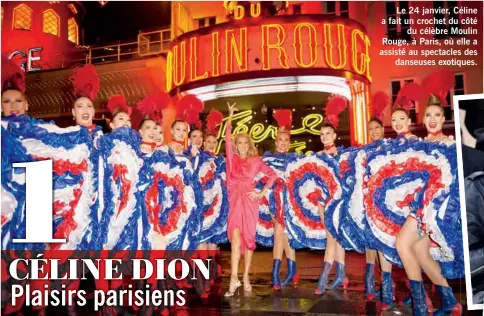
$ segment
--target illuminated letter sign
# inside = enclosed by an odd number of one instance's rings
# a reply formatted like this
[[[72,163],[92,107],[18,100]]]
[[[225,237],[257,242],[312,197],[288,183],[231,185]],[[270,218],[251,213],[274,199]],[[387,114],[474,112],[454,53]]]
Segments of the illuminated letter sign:
[[[345,34],[345,26],[341,24],[324,24],[324,44],[325,58],[330,68],[336,69],[340,69],[346,66],[347,58],[346,60],[347,50]],[[335,37],[332,33],[333,29],[337,27],[337,47],[335,52],[333,43],[335,43]],[[338,64],[335,64],[334,60],[336,57],[338,61]]]
[[[369,63],[370,59],[369,58],[369,41],[368,36],[361,31],[356,29],[352,31],[352,60],[353,68],[358,74],[362,74],[366,73],[366,75],[370,80]]]
[[[313,24],[307,23],[301,23],[296,26],[294,33],[294,48],[295,60],[298,66],[305,68],[309,68],[313,66],[316,62],[317,58],[317,54],[316,29]],[[304,53],[306,50],[309,54],[309,62],[305,63],[303,59]],[[307,38],[303,38],[303,32],[307,32]],[[307,47],[305,47],[304,43],[307,43]],[[305,31],[302,30],[305,29]]]
[[[166,62],[166,70],[167,68],[166,75],[166,81],[165,86],[166,84],[166,90],[169,91],[171,90],[173,86],[172,77],[174,71],[172,70],[173,58],[173,51],[172,53],[171,51],[167,53]]]
[[[244,16],[244,7],[239,5],[236,5],[234,9],[234,18],[237,20],[242,19]]]
[[[255,143],[261,142],[268,138],[275,139],[277,132],[276,127],[269,125],[265,125],[261,123],[257,123],[249,127],[248,123],[253,119],[252,110],[247,110],[236,114],[232,117],[232,125],[234,126],[233,135],[244,133],[248,134]],[[309,114],[302,119],[302,125],[300,128],[291,130],[290,135],[296,135],[306,133],[314,135],[320,135],[320,125],[323,121],[323,116],[320,114]],[[225,134],[228,118],[224,118],[221,126],[219,130],[219,134],[217,138],[219,139],[218,146],[215,152],[218,152],[225,139],[221,136]],[[301,150],[305,148],[305,143],[298,144]]]
[[[285,69],[289,68],[287,61],[288,57],[282,45],[283,45],[286,37],[284,28],[278,24],[271,24],[267,25],[262,25],[262,61],[263,69],[267,70],[271,69],[270,64],[270,50],[273,49],[278,51],[278,58],[280,62],[281,67]],[[275,36],[277,40],[274,42],[272,42],[271,35],[271,29],[275,29]]]
[[[190,65],[190,81],[194,81],[207,78],[208,76],[208,71],[205,71],[202,75],[198,76],[197,73],[197,39],[198,38],[194,37],[190,39],[190,57],[189,61]]]
[[[236,59],[238,67],[241,72],[247,71],[248,67],[248,57],[247,34],[247,28],[241,28],[239,32],[239,42],[238,46],[233,30],[228,30],[224,33],[226,33],[226,59],[226,73],[229,74],[234,71],[233,66],[234,54]]]
[[[24,50],[17,50],[11,53],[9,57],[7,58],[11,59],[15,56],[17,55],[21,55],[22,57],[26,58],[26,61],[20,63],[19,65],[24,71],[29,72],[42,70],[42,67],[38,66],[34,67],[33,63],[41,60],[41,55],[35,56],[34,57],[34,53],[40,52],[44,49],[42,47],[38,47],[34,48],[30,48],[27,55]]]
[[[229,13],[233,13],[233,16],[235,20],[239,20],[244,18],[245,16],[245,10],[244,6],[235,4],[237,2],[228,2],[228,4],[226,0],[225,5],[224,5]],[[261,6],[260,2],[256,2],[258,3],[251,3],[250,6],[250,13],[251,17],[256,18],[254,17],[259,17],[261,13]]]
[[[309,67],[313,75],[318,75],[319,68],[323,76],[327,69],[341,71],[341,77],[348,78],[348,73],[358,76],[358,80],[371,82],[369,53],[370,41],[363,27],[356,21],[339,19],[335,22],[323,19],[310,21],[304,16],[278,16],[276,17],[266,17],[262,20],[256,19],[247,19],[219,24],[183,34],[175,40],[167,56],[167,86],[172,90],[201,79],[217,78],[216,83],[224,82],[222,76],[244,74],[244,79],[261,78],[261,71],[283,71],[290,68],[289,76],[297,76]],[[258,11],[256,5],[252,8],[255,15]],[[337,76],[337,72],[332,71],[332,75]],[[203,84],[209,84],[206,79]]]
[[[259,17],[261,13],[261,6],[260,2],[256,2],[258,3],[251,3],[250,7],[250,11],[251,17]]]
[[[173,76],[173,81],[176,86],[180,85],[185,81],[186,69],[186,45],[185,40],[178,45],[173,48],[172,61],[172,67],[174,67]]]
[[[220,60],[219,39],[219,34],[218,32],[214,32],[213,34],[212,32],[212,52],[211,56],[212,66],[212,76],[214,77],[219,76],[220,72]]]

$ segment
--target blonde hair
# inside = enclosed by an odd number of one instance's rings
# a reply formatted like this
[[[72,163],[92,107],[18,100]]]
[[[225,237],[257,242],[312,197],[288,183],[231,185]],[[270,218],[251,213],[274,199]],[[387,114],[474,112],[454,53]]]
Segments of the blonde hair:
[[[291,131],[283,127],[278,128],[277,131],[276,138],[277,140],[277,136],[280,134],[286,134],[290,137],[291,136],[290,132]]]
[[[432,94],[430,94],[430,96],[427,102],[427,104],[425,110],[426,111],[428,107],[434,106],[438,107],[441,111],[443,115],[445,115],[445,111],[443,106],[442,105],[440,100],[436,95]]]
[[[253,142],[251,138],[245,133],[241,133],[236,135],[235,136],[233,141],[234,149],[235,147],[235,152],[239,155],[237,148],[237,143],[238,139],[243,138],[243,137],[247,138],[249,144],[248,157],[253,157],[258,156],[258,151]]]
[[[427,106],[434,105],[438,106],[442,106],[440,99],[435,95],[434,94],[430,94],[430,95],[427,101]]]

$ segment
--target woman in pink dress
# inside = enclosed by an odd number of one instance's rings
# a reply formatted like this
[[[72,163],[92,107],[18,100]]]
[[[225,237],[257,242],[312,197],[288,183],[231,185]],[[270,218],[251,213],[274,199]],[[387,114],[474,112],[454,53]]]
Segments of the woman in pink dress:
[[[246,134],[239,134],[235,136],[234,141],[235,148],[233,148],[231,137],[231,120],[234,112],[239,110],[233,105],[228,104],[229,114],[229,120],[226,129],[225,142],[227,165],[227,184],[229,199],[228,238],[231,243],[231,277],[229,289],[225,296],[233,296],[235,292],[241,285],[238,279],[238,268],[241,254],[243,253],[245,257],[245,265],[243,277],[244,289],[247,293],[251,291],[251,287],[249,279],[249,273],[253,251],[256,247],[256,227],[258,220],[258,200],[263,197],[267,189],[271,187],[277,176],[274,171],[261,160],[257,155],[257,150],[249,136]],[[269,177],[267,184],[261,192],[254,191],[255,187],[254,178],[260,171]]]

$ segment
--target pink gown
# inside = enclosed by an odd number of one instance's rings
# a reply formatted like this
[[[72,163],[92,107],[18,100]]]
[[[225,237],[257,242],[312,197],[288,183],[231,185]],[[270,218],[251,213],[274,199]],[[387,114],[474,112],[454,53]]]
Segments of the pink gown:
[[[270,188],[277,177],[276,173],[258,157],[254,157],[242,158],[233,151],[231,136],[231,131],[232,127],[229,123],[226,128],[225,142],[226,154],[227,158],[226,162],[227,170],[227,184],[229,200],[229,206],[228,227],[227,229],[229,241],[231,241],[232,233],[234,229],[238,228],[240,232],[241,242],[240,249],[242,254],[246,249],[253,250],[256,248],[256,228],[258,220],[258,215],[259,201],[250,199],[249,192],[253,192],[255,187],[254,178],[260,171],[269,177],[266,185]]]

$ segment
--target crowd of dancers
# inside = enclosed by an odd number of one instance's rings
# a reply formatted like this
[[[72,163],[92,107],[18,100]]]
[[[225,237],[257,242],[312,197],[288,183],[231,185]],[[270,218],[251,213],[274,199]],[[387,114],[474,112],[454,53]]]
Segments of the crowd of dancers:
[[[327,105],[326,120],[321,129],[322,150],[308,155],[289,153],[290,143],[291,111],[278,109],[274,116],[279,125],[275,138],[275,151],[259,157],[257,148],[247,134],[238,133],[232,138],[232,116],[237,109],[235,104],[228,104],[228,122],[224,131],[217,130],[223,119],[222,113],[212,109],[203,129],[198,118],[204,104],[189,94],[177,102],[177,117],[171,125],[171,142],[164,143],[162,112],[166,98],[154,96],[145,98],[136,107],[143,115],[139,126],[132,126],[133,107],[127,106],[123,96],[113,96],[108,103],[111,133],[103,134],[100,127],[93,125],[95,110],[93,104],[99,83],[93,66],[88,65],[76,70],[72,78],[76,96],[72,110],[74,127],[63,128],[28,116],[28,104],[21,72],[14,71],[2,76],[2,249],[135,250],[175,250],[196,249],[214,251],[219,244],[231,242],[231,277],[227,297],[235,295],[239,287],[248,292],[252,290],[249,277],[252,256],[257,244],[273,247],[272,285],[275,291],[298,281],[295,250],[303,248],[324,249],[324,261],[315,294],[322,295],[328,289],[347,288],[349,281],[345,273],[345,251],[350,250],[366,253],[365,291],[368,299],[381,298],[383,310],[391,308],[395,296],[392,275],[392,265],[403,266],[407,274],[410,293],[406,304],[412,304],[415,315],[425,315],[433,310],[432,303],[425,292],[422,271],[428,276],[442,297],[441,307],[434,315],[462,315],[462,307],[453,294],[446,279],[463,277],[463,257],[455,143],[443,134],[445,89],[430,93],[423,120],[428,136],[422,140],[410,132],[411,121],[408,110],[426,89],[413,83],[402,88],[391,116],[392,128],[398,135],[396,139],[384,139],[384,127],[380,118],[389,101],[385,93],[375,93],[373,99],[374,117],[367,123],[371,144],[346,148],[336,147],[338,114],[330,111],[335,108],[343,110],[347,102],[343,97],[334,97]],[[25,237],[25,175],[23,169],[12,169],[12,162],[38,161],[54,159],[54,238],[66,238],[65,244],[14,244],[12,239]],[[376,292],[374,272],[377,256],[382,270],[381,288]],[[225,157],[217,155],[218,137],[225,134]],[[280,271],[284,253],[287,260],[287,275],[281,282]],[[244,259],[243,279],[239,281],[238,267],[242,255]],[[332,283],[327,285],[333,265],[337,269]],[[449,75],[445,71],[432,75],[436,78]]]

